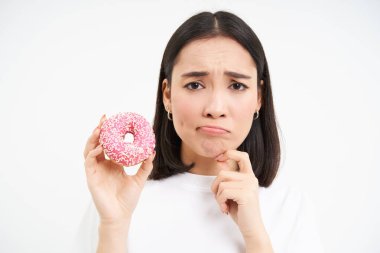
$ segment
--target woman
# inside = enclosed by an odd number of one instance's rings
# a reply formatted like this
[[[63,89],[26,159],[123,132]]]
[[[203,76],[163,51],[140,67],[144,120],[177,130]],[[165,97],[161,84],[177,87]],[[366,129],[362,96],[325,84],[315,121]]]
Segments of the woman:
[[[156,110],[153,128],[156,135],[156,152],[142,163],[136,175],[126,175],[122,166],[106,159],[99,143],[99,128],[105,120],[104,116],[88,140],[84,152],[87,181],[94,205],[89,209],[81,234],[81,244],[89,246],[81,252],[144,252],[269,252],[322,252],[312,207],[308,197],[292,189],[274,184],[280,161],[280,146],[275,117],[268,66],[262,45],[252,30],[243,20],[231,13],[221,11],[215,13],[203,12],[193,16],[182,24],[172,36],[165,50],[161,66],[157,95]],[[87,224],[92,219],[92,228]]]

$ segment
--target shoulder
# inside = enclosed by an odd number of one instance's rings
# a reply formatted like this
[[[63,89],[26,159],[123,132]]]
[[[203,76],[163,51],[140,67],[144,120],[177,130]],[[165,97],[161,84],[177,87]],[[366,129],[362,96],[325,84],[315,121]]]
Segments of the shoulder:
[[[288,180],[281,178],[276,178],[273,182],[271,186],[267,187],[260,187],[259,190],[260,197],[265,204],[269,204],[273,206],[278,206],[282,208],[290,208],[293,210],[298,207],[299,208],[303,205],[313,205],[310,197],[308,193],[303,189],[297,186],[290,184]]]
[[[289,252],[324,252],[321,240],[314,202],[308,192],[300,187],[289,184],[287,181],[277,182],[277,181],[267,188],[260,188],[260,203],[262,211],[262,215],[264,222],[269,229],[272,237],[277,242],[286,242]],[[310,247],[312,247],[312,251],[310,251]]]
[[[269,224],[275,222],[279,223],[274,225],[282,226],[290,228],[294,228],[302,222],[314,223],[315,217],[315,205],[307,191],[297,186],[289,184],[289,181],[274,181],[272,185],[266,188],[260,187],[260,195],[259,195],[263,218],[267,220]]]

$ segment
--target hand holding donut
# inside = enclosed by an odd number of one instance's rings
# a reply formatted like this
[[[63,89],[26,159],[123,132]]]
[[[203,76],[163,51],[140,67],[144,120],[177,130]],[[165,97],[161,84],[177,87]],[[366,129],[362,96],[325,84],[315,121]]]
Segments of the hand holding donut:
[[[211,189],[215,196],[216,200],[220,206],[222,212],[229,213],[234,221],[238,226],[243,236],[246,240],[254,238],[258,240],[265,241],[267,235],[262,222],[259,205],[259,196],[258,192],[259,188],[258,180],[255,176],[247,153],[235,150],[228,150],[216,158],[221,169],[220,172],[212,184]],[[227,162],[229,160],[236,161],[239,167],[239,171],[231,171]]]
[[[136,206],[141,192],[148,177],[153,167],[152,162],[156,153],[154,152],[143,162],[135,175],[130,175],[126,174],[122,164],[105,158],[102,145],[99,142],[101,128],[106,119],[104,115],[100,121],[99,125],[94,130],[87,142],[84,151],[85,162],[84,163],[88,186],[102,222],[109,223],[129,222],[129,221]]]

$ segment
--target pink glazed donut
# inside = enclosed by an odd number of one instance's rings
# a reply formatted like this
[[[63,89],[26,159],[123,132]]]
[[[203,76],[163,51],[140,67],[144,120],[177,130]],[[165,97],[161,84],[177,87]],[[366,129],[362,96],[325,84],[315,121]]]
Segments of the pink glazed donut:
[[[142,116],[138,114],[130,112],[122,112],[124,113],[119,113],[109,118],[102,124],[100,132],[100,143],[103,147],[105,152],[110,159],[127,167],[135,165],[146,159],[153,153],[155,146],[155,135],[148,121]],[[124,138],[127,133],[131,133],[134,138],[133,143],[124,141]]]

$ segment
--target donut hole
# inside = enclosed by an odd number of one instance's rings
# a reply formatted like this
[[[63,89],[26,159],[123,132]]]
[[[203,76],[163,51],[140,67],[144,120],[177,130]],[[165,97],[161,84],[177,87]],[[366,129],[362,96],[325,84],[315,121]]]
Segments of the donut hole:
[[[124,142],[131,143],[133,143],[134,139],[134,138],[133,134],[129,133],[127,133],[124,137]]]

